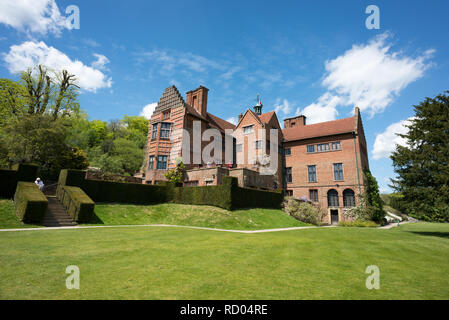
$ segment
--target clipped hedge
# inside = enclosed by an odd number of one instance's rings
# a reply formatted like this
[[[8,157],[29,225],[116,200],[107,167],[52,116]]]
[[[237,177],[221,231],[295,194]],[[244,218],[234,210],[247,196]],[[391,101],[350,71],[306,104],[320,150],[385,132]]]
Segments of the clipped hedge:
[[[215,206],[229,210],[232,210],[232,206],[231,187],[224,185],[218,186],[211,186],[189,187],[177,187],[173,189],[173,202],[183,204],[204,205],[208,205]]]
[[[14,165],[12,170],[8,169],[0,169],[0,198],[13,198],[16,190],[18,181],[22,181],[31,182],[35,180],[37,176],[38,166],[30,164],[17,164],[19,165]]]
[[[168,187],[165,185],[151,185],[120,182],[116,182],[100,180],[91,180],[85,179],[86,171],[78,170],[65,169],[60,172],[59,181],[58,179],[59,185],[75,186],[81,188],[93,201],[98,202],[134,203],[135,204],[147,204],[167,202]]]
[[[128,203],[147,204],[173,202],[183,204],[206,205],[215,206],[230,210],[255,207],[262,208],[280,208],[283,200],[282,193],[239,187],[237,178],[228,176],[223,178],[223,184],[218,186],[184,187],[170,183],[163,183],[159,185],[150,185],[85,179],[85,171],[79,170],[69,170],[65,169],[60,172],[59,185],[75,186],[81,188],[94,202],[105,202]]]
[[[16,212],[18,218],[25,223],[40,223],[43,219],[48,205],[48,201],[46,197],[37,186],[34,182],[25,182],[19,181],[17,184],[17,188],[14,197],[14,201]]]
[[[90,222],[94,214],[94,210],[95,204],[92,200],[83,190],[78,187],[58,185],[56,196],[66,209],[66,210],[75,222]]]

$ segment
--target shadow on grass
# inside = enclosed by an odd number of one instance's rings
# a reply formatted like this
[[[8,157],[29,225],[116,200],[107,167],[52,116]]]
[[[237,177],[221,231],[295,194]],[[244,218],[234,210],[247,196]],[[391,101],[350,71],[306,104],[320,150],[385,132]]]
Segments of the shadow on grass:
[[[99,224],[104,225],[104,223],[101,219],[101,218],[96,215],[95,210],[91,218],[88,222],[84,222],[83,224]]]
[[[439,237],[449,239],[449,232],[435,232],[417,231],[408,231],[411,233],[424,236],[428,236]]]

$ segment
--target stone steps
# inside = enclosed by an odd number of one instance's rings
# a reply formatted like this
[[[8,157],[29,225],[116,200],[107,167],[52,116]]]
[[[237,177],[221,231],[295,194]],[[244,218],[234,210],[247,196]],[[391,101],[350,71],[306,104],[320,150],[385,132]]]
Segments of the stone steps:
[[[43,226],[50,227],[73,226],[77,225],[66,211],[64,207],[55,196],[47,196],[48,202],[48,207],[42,223]]]

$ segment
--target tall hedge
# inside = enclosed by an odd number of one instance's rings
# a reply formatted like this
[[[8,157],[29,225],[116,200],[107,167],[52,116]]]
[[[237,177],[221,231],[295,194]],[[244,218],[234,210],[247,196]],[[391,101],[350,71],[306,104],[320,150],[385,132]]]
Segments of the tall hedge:
[[[267,208],[280,208],[283,198],[282,193],[239,187],[237,178],[233,177],[223,177],[223,185],[215,186],[187,187],[178,186],[180,184],[165,183],[158,185],[150,185],[85,179],[85,171],[77,170],[62,170],[59,179],[60,185],[76,186],[81,188],[93,201],[98,202],[132,203],[147,204],[172,202],[176,203],[202,205],[210,205],[219,207],[230,210],[242,208],[260,207]]]
[[[90,222],[94,214],[94,210],[95,204],[92,200],[82,189],[78,187],[58,185],[56,193],[57,198],[63,205],[66,209],[68,213],[73,219],[74,221],[81,222]]]
[[[44,217],[48,205],[48,201],[46,197],[34,182],[26,182],[18,181],[17,188],[14,197],[14,201],[16,212],[18,218],[25,223],[41,223]]]
[[[11,198],[14,196],[17,186],[17,181],[22,181],[31,182],[35,180],[37,176],[38,166],[31,164],[18,164],[14,165],[12,170],[8,169],[0,169],[0,198]]]

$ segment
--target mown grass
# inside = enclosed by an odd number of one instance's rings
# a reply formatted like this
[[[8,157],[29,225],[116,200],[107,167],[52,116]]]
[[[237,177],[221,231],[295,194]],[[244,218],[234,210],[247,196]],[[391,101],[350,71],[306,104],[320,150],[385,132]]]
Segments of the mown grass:
[[[241,230],[251,230],[275,228],[281,228],[303,226],[308,225],[289,216],[281,210],[273,209],[252,209],[231,211],[211,206],[172,204],[167,204],[147,205],[106,204],[97,204],[95,207],[95,218],[92,224],[117,225],[161,224],[181,225]]]
[[[407,224],[390,230],[364,228],[321,228],[269,233],[243,234],[179,228],[147,227],[15,231],[0,233],[0,299],[449,299],[449,224]],[[80,269],[80,290],[67,290],[65,284],[67,275],[65,271],[68,265],[77,265]],[[380,270],[380,290],[368,290],[364,285],[368,276],[365,272],[368,265],[377,265]]]
[[[0,199],[0,229],[21,228],[29,228],[38,227],[40,226],[29,224],[24,224],[18,219],[16,215],[13,201],[9,199]]]

